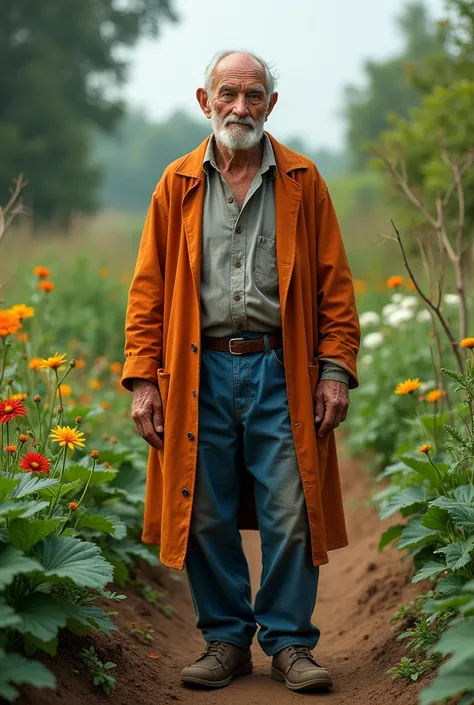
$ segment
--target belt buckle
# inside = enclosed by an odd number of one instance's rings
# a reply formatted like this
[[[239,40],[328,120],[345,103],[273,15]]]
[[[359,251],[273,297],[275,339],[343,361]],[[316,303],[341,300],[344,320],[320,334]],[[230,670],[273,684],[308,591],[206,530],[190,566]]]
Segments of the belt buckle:
[[[246,340],[242,337],[236,337],[234,338],[229,339],[229,352],[234,355],[241,355],[244,353],[240,352],[234,352],[232,349],[231,343],[234,341]]]

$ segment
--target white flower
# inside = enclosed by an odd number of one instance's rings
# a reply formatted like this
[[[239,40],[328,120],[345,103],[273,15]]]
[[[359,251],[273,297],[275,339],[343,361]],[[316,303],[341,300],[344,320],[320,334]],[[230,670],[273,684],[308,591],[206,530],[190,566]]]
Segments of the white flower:
[[[376,325],[380,322],[380,316],[376,312],[372,311],[367,311],[360,314],[359,320],[361,326]]]
[[[405,296],[400,303],[401,307],[404,308],[416,307],[418,303],[418,298],[414,296]]]
[[[362,356],[360,361],[361,365],[363,365],[368,366],[372,364],[373,360],[373,356],[369,354],[367,354]]]
[[[395,311],[388,316],[387,320],[388,324],[394,327],[398,327],[403,324],[407,322],[413,318],[413,312],[409,309],[402,308],[396,311]]]
[[[436,381],[432,380],[429,381],[423,382],[422,382],[419,388],[419,393],[424,393],[431,389],[436,388],[437,386]]]
[[[456,294],[445,294],[443,298],[444,302],[448,305],[455,305],[459,304],[459,296]]]
[[[389,316],[393,313],[398,310],[398,306],[392,303],[384,306],[382,310],[382,313],[384,317],[388,317]]]
[[[362,340],[362,345],[370,349],[374,349],[378,347],[383,343],[384,337],[381,332],[373,332],[366,335]]]
[[[416,317],[418,322],[423,322],[431,320],[431,316],[430,312],[426,309],[422,309],[424,310],[419,311]]]
[[[394,293],[391,298],[392,302],[395,303],[399,303],[402,301],[403,297],[404,296],[400,293]]]

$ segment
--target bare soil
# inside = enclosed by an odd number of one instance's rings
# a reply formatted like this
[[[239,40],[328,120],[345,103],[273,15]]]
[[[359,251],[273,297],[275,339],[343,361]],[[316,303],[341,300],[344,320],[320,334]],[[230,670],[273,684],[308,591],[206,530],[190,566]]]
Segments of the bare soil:
[[[410,584],[411,564],[400,562],[400,554],[390,549],[378,554],[377,545],[381,533],[389,524],[381,524],[368,502],[371,482],[361,463],[347,460],[341,465],[350,539],[350,547],[330,553],[330,563],[321,569],[320,591],[314,619],[321,629],[322,636],[314,654],[331,672],[335,685],[331,692],[315,694],[295,694],[270,678],[270,659],[255,645],[253,649],[254,673],[236,680],[226,688],[214,691],[188,689],[180,685],[179,677],[181,668],[195,659],[205,647],[202,638],[195,628],[195,618],[184,574],[162,568],[140,570],[138,578],[160,592],[167,591],[166,603],[175,609],[171,617],[132,590],[117,590],[128,595],[128,600],[115,604],[119,613],[115,620],[120,629],[109,638],[101,635],[86,639],[67,636],[62,639],[57,657],[40,658],[56,673],[58,684],[57,692],[24,688],[19,705],[92,705],[107,701],[117,705],[169,705],[174,702],[213,705],[260,705],[272,702],[282,705],[313,697],[338,705],[387,705],[396,701],[397,705],[415,705],[422,684],[391,681],[385,671],[398,662],[405,650],[390,627],[390,618],[400,603],[408,603],[421,589]],[[109,697],[91,685],[87,673],[78,668],[80,649],[92,643],[103,661],[115,661],[116,688]],[[244,541],[254,587],[258,584],[260,565],[259,538],[257,532],[245,532]],[[131,621],[141,626],[149,622],[155,633],[151,644],[142,644],[129,631]],[[172,573],[181,577],[181,581],[172,580]],[[108,602],[105,609],[115,606]]]

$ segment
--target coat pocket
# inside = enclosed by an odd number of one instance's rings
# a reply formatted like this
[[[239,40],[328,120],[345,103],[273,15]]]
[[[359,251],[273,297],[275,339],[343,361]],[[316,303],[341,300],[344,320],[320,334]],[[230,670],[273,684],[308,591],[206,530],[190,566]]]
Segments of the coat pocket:
[[[162,403],[163,420],[165,420],[166,409],[168,400],[170,378],[170,374],[160,367],[157,372],[157,381],[161,399]]]
[[[277,265],[276,244],[276,240],[263,236],[258,237],[256,250],[254,272],[254,280],[257,287],[261,292],[274,295],[278,294],[278,288],[279,286]]]

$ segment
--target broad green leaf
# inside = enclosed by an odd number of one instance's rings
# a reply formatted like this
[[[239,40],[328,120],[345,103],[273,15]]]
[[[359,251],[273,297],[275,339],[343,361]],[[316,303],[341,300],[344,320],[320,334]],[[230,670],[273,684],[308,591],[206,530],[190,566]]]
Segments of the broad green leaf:
[[[456,526],[466,533],[469,534],[474,534],[474,507],[464,504],[460,504],[454,507],[453,508],[450,513]]]
[[[19,484],[17,485],[12,493],[12,497],[19,499],[45,488],[52,487],[59,484],[59,480],[48,477],[39,477],[30,473],[26,473],[22,478]]]
[[[49,579],[58,578],[69,582],[73,582],[80,586],[98,589],[103,589],[107,583],[112,581],[113,573],[113,568],[100,553],[100,548],[95,544],[70,537],[51,535],[35,546],[35,556],[43,567],[45,577]]]
[[[56,688],[56,677],[42,664],[36,660],[28,659],[17,653],[7,653],[0,657],[0,695],[10,702],[15,701],[19,694],[12,684],[20,685],[29,684],[38,688]]]
[[[469,563],[471,557],[470,555],[474,547],[474,536],[471,536],[469,539],[449,544],[446,546],[434,551],[436,553],[443,553],[445,556],[447,569],[448,568],[454,571],[458,570]]]
[[[63,606],[59,604],[51,597],[47,595],[33,594],[27,598],[19,602],[16,608],[18,614],[22,619],[22,624],[17,627],[20,632],[30,634],[37,640],[44,642],[48,642],[56,637],[59,629],[65,626],[66,622],[66,612]]]
[[[111,544],[114,554],[125,562],[125,564],[131,564],[131,556],[138,557],[146,560],[151,565],[159,565],[159,560],[146,546],[132,540],[125,539],[120,541],[115,541]]]
[[[20,551],[8,544],[3,550],[0,547],[0,590],[11,583],[16,575],[30,572],[42,569],[41,565],[34,559],[26,556]]]
[[[21,478],[13,477],[13,478],[0,475],[0,499],[3,499],[9,496],[15,487],[20,481]]]
[[[464,665],[468,662],[474,665],[474,617],[453,626],[443,633],[437,644],[431,650],[446,655],[452,654],[448,661],[443,666],[444,673],[451,673],[456,671],[459,667]]]
[[[58,637],[55,637],[48,641],[43,641],[38,639],[30,634],[26,633],[23,638],[25,650],[27,655],[30,656],[34,655],[37,651],[39,649],[51,655],[51,656],[55,656],[57,652],[58,644]]]
[[[428,460],[424,460],[421,456],[416,458],[408,455],[403,455],[400,460],[424,478],[429,480],[433,485],[437,486],[439,482],[439,478],[437,472]]]
[[[385,502],[380,511],[380,518],[383,519],[387,518],[403,508],[407,508],[420,503],[426,502],[429,496],[425,487],[419,486],[415,486],[402,489],[394,494],[389,500]]]
[[[400,536],[405,527],[404,525],[394,525],[390,527],[383,533],[379,543],[378,550],[381,551],[390,543]]]
[[[44,489],[39,491],[39,495],[43,498],[53,499],[57,496],[60,498],[64,496],[74,490],[79,488],[83,484],[79,481],[74,482],[65,482],[61,485],[59,485],[49,488]]]
[[[444,702],[447,698],[451,698],[466,691],[474,691],[474,663],[459,668],[452,672],[451,671],[445,672],[446,663],[441,667],[437,676],[427,687],[420,692],[419,699],[420,705],[437,705],[441,702]]]
[[[125,472],[119,472],[113,482],[111,488],[120,489],[126,493],[127,501],[134,503],[142,503],[144,500],[144,491],[146,480],[146,473],[131,467]]]
[[[449,420],[449,412],[444,412],[441,414],[436,415],[438,416],[428,414],[422,415],[419,419],[430,434],[434,435],[436,428],[448,422]]]
[[[64,478],[64,482],[76,482],[85,485],[90,475],[90,468],[78,464],[74,464],[65,469]],[[101,469],[99,464],[96,468],[92,476],[90,485],[95,486],[104,483],[111,482],[117,474],[117,470],[107,470]]]
[[[465,485],[457,487],[452,491],[457,501],[469,504],[474,504],[474,485]]]
[[[55,531],[62,519],[26,519],[17,517],[10,522],[8,528],[8,532],[11,543],[17,548],[27,553],[33,545]]]
[[[129,460],[131,456],[130,451],[127,450],[119,452],[112,450],[107,449],[100,452],[99,463],[107,462],[114,466],[118,469],[121,464]]]
[[[108,637],[111,631],[119,629],[102,609],[94,605],[81,605],[69,603],[64,606],[69,619],[81,624],[89,629],[95,629],[105,633]]]
[[[15,611],[10,605],[6,604],[0,596],[0,629],[4,629],[14,627],[21,622],[21,618],[16,615]]]
[[[49,502],[30,500],[32,501],[20,502],[0,502],[0,516],[5,517],[10,520],[11,519],[18,516],[25,517],[33,516],[47,507],[49,507]]]
[[[446,565],[439,563],[435,561],[430,561],[423,566],[415,575],[412,579],[412,583],[417,583],[425,579],[433,577],[441,572],[446,570]]]
[[[436,541],[439,537],[437,532],[427,528],[422,524],[420,518],[416,517],[409,521],[404,529],[398,542],[397,543],[397,547],[399,550],[411,548],[424,543],[431,543]]]
[[[445,597],[449,597],[460,594],[465,584],[465,578],[459,575],[450,574],[438,582],[436,586],[436,591]]]
[[[106,517],[99,515],[82,514],[79,519],[77,526],[79,528],[87,528],[111,534],[113,536],[118,539],[124,538],[127,533],[127,529],[124,523],[118,517],[110,515]]]
[[[446,510],[436,506],[431,505],[426,512],[421,521],[426,528],[439,532],[443,534],[446,533],[448,522],[449,524],[449,514]]]
[[[124,562],[115,557],[107,556],[107,558],[113,566],[114,570],[114,575],[113,582],[123,587],[129,579],[129,572],[127,567]]]
[[[459,701],[458,705],[473,705],[474,703],[474,692],[470,692],[472,693],[468,693]]]

